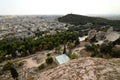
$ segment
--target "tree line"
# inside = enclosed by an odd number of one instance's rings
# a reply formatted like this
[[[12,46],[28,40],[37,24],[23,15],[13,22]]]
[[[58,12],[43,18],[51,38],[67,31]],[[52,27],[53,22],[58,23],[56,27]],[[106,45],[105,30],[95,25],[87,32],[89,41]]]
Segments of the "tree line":
[[[5,40],[0,41],[0,62],[7,59],[11,58],[15,58],[19,56],[21,57],[23,56],[27,56],[27,55],[35,53],[36,51],[47,50],[51,50],[58,46],[67,42],[73,42],[78,40],[79,33],[77,32],[64,32],[60,33],[60,32],[54,35],[49,35],[40,37],[37,39],[31,38],[27,38],[23,40],[19,41],[18,41],[15,37],[13,41],[9,41],[5,39]]]

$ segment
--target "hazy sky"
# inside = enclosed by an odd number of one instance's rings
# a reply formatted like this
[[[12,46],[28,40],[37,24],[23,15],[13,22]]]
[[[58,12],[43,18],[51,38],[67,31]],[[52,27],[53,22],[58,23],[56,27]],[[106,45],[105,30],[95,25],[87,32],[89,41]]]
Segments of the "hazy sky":
[[[86,14],[120,14],[120,0],[0,0],[0,15],[7,15],[5,14],[10,15],[31,14],[40,14],[38,15],[47,14],[65,14],[72,13],[85,15]]]

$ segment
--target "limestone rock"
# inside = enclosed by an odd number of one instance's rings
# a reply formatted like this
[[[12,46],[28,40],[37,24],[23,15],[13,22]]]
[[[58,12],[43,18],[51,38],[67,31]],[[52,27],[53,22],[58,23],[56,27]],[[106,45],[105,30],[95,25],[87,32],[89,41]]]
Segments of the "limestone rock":
[[[55,68],[44,72],[40,74],[36,80],[116,80],[120,79],[120,61],[119,57],[118,59],[108,59],[96,58],[92,58],[89,57],[85,58],[80,58],[69,62],[59,66]]]
[[[97,32],[96,37],[97,40],[104,40],[106,37],[106,33],[102,31],[98,31],[100,32]]]
[[[111,27],[107,30],[107,34],[108,34],[112,32],[113,32],[113,27]]]
[[[88,33],[88,39],[91,39],[96,35],[97,31],[95,30],[90,30]]]

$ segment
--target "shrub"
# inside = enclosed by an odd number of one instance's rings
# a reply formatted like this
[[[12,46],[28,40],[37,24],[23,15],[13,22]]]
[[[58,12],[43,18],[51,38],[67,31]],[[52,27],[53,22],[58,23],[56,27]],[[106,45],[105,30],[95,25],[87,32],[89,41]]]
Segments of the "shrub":
[[[93,45],[85,45],[87,51],[93,51],[94,50]]]
[[[90,39],[86,38],[85,37],[85,41],[88,41]]]
[[[103,53],[111,53],[112,47],[112,45],[110,43],[108,44],[103,43],[100,47],[100,52]]]
[[[40,70],[45,68],[45,66],[46,65],[42,64],[38,66],[39,71]]]
[[[13,63],[9,61],[4,64],[2,70],[4,71],[9,70],[11,70],[9,69],[13,67]]]
[[[70,55],[70,58],[73,59],[77,59],[79,56],[76,54],[74,53]]]
[[[0,69],[0,76],[4,74],[1,68]]]
[[[48,53],[47,56],[50,56],[52,54]]]
[[[4,59],[4,56],[0,55],[0,61],[1,63]]]
[[[96,37],[95,35],[91,40],[90,38],[90,42],[92,42],[90,43],[97,42]]]
[[[97,52],[92,52],[91,55],[91,57],[101,57],[102,59],[103,55]]]
[[[34,77],[30,77],[32,78],[30,78],[26,80],[34,80]]]
[[[48,56],[46,60],[47,65],[48,64],[52,64],[53,62],[53,58],[50,56]]]
[[[108,52],[107,54],[102,57],[108,59],[111,58],[112,58],[110,54]]]
[[[115,58],[120,58],[120,50],[117,51],[113,50],[111,56]]]
[[[24,62],[20,61],[22,62],[18,62],[16,63],[18,67],[20,67],[24,65]]]
[[[96,53],[94,52],[92,52],[91,55],[91,57],[96,57]]]
[[[4,59],[5,61],[5,58],[6,52],[0,51],[0,61],[1,63]]]
[[[77,38],[75,41],[75,46],[79,45],[80,43],[79,39]]]

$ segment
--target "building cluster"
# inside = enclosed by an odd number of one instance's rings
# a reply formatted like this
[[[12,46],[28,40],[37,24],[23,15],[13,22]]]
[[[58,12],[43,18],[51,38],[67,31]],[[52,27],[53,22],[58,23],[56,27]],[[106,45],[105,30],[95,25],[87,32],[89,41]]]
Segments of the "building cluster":
[[[8,16],[6,17],[2,17],[2,19],[0,19],[0,39],[6,38],[11,39],[11,37],[22,38],[31,37],[35,36],[35,32],[45,32],[43,31],[49,32],[46,34],[52,34],[57,33],[54,31],[61,31],[68,30],[68,28],[67,28],[65,23],[62,23],[58,22],[57,18],[59,17],[57,16],[14,16],[10,17],[12,16]]]

